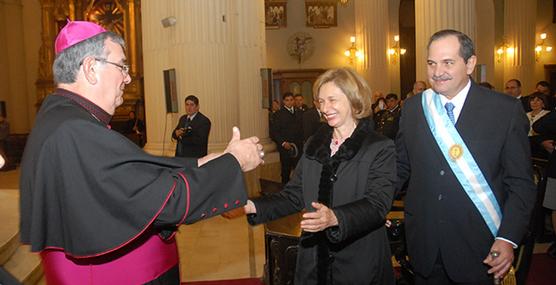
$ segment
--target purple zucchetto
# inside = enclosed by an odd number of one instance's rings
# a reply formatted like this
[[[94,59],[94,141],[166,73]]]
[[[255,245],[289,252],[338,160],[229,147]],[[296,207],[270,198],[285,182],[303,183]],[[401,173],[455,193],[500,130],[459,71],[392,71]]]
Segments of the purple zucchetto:
[[[95,36],[106,31],[103,27],[95,23],[84,21],[72,21],[68,20],[68,22],[60,32],[57,37],[55,41],[55,53],[58,54],[67,48],[85,40]]]

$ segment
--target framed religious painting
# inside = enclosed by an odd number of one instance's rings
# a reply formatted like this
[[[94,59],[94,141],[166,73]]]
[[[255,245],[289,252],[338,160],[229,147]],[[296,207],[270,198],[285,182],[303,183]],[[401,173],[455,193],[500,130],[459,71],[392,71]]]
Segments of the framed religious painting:
[[[287,1],[275,1],[265,0],[265,27],[268,29],[276,29],[283,28],[287,27]]]
[[[306,26],[316,28],[320,28],[337,27],[337,1],[324,1],[306,0],[305,4]]]

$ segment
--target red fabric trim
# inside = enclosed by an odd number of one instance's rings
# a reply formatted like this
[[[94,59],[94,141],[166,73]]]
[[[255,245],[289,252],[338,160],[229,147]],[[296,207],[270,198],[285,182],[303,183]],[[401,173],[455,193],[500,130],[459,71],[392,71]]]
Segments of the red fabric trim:
[[[106,251],[95,254],[83,256],[76,256],[66,252],[64,248],[56,247],[51,247],[51,246],[43,248],[40,252],[51,249],[64,250],[65,254],[73,258],[89,258],[98,257],[103,255],[108,254],[122,248],[132,242],[144,233],[150,226],[158,216],[164,208],[169,200],[169,199],[175,190],[177,182],[175,180],[174,183],[164,202],[158,211],[154,216],[142,230],[132,238],[125,242],[120,245]],[[188,194],[188,204],[189,202],[189,192]]]
[[[178,175],[184,180],[186,188],[187,201],[186,208],[183,218],[181,219],[179,224],[183,224],[188,214],[190,207],[190,188],[189,183],[185,176],[182,172],[178,172]]]

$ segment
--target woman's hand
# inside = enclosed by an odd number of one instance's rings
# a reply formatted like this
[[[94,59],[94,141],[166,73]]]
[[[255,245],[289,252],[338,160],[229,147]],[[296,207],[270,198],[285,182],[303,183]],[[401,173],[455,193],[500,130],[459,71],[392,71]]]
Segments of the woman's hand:
[[[300,224],[302,231],[313,232],[318,232],[330,227],[338,225],[338,221],[336,216],[332,210],[326,206],[320,203],[312,202],[312,206],[316,209],[316,211],[303,214],[303,219]]]

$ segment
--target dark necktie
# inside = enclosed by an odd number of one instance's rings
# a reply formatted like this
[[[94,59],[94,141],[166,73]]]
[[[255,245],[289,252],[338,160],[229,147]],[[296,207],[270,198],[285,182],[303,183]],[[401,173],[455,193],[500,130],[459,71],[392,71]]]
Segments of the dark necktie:
[[[453,124],[455,125],[455,117],[453,111],[453,110],[455,107],[453,103],[449,102],[447,102],[444,107],[445,107],[448,116]]]

